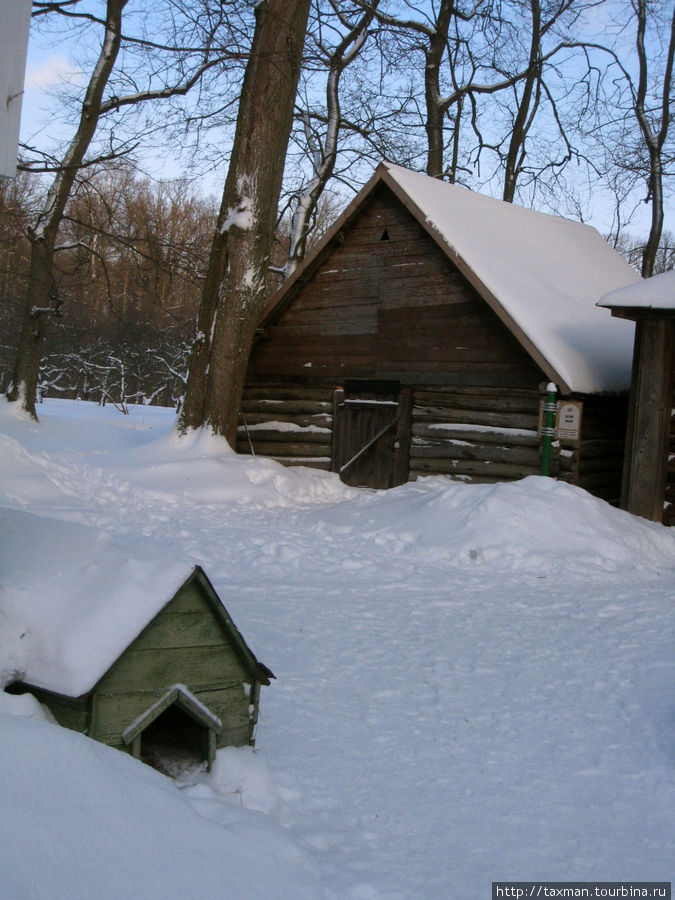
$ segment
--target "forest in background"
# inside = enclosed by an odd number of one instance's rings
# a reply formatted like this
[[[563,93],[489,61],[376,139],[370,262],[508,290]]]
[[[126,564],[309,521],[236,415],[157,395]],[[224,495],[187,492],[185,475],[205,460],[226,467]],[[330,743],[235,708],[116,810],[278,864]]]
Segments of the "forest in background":
[[[644,0],[484,0],[463,6],[449,0],[419,4],[400,0],[342,3],[318,0],[311,7],[266,292],[276,289],[382,158],[512,201],[585,220],[601,188],[610,208],[607,238],[640,271],[655,231],[635,233],[636,211],[646,205],[662,215],[649,272],[674,268],[673,236],[662,226],[674,155],[669,113],[675,23],[668,5]],[[48,305],[39,311],[47,319],[37,395],[79,397],[107,402],[180,403],[218,208],[199,188],[205,173],[226,166],[255,18],[251,3],[198,0],[163,0],[167,23],[159,37],[156,17],[130,2],[129,31],[121,35],[125,53],[108,83],[96,136],[77,171],[58,231]],[[49,179],[65,170],[63,146],[43,135],[21,147],[21,174],[0,187],[0,389],[6,391],[20,330],[35,228],[47,204]],[[100,32],[102,1],[34,4],[35,28],[71,38]],[[183,164],[186,176],[168,181],[147,165],[159,144]],[[64,122],[81,101],[82,85],[75,79],[60,94]],[[175,68],[180,91],[168,92]],[[124,95],[146,101],[124,107]]]

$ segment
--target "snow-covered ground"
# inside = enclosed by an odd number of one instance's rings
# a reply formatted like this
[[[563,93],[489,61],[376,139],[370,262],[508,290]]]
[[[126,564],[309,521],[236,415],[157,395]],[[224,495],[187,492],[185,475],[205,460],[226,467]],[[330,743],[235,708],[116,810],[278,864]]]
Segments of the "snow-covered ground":
[[[493,486],[468,486],[433,477],[387,492],[355,491],[324,472],[285,469],[270,461],[236,456],[211,436],[175,437],[171,411],[137,407],[129,416],[83,403],[46,400],[37,426],[2,400],[0,406],[0,673],[7,682],[37,650],[21,622],[22,571],[47,587],[53,559],[38,541],[45,528],[57,529],[71,559],[87,558],[89,575],[98,565],[92,549],[113,540],[116,551],[135,557],[185,559],[203,566],[244,636],[278,679],[262,692],[256,749],[220,750],[212,774],[197,772],[176,784],[128,757],[45,721],[29,697],[0,696],[0,894],[4,898],[50,897],[443,898],[466,900],[488,897],[492,880],[670,880],[675,852],[671,815],[675,806],[673,602],[675,598],[675,531],[631,517],[569,486],[540,478]],[[57,521],[34,526],[35,544],[25,549],[36,516]]]

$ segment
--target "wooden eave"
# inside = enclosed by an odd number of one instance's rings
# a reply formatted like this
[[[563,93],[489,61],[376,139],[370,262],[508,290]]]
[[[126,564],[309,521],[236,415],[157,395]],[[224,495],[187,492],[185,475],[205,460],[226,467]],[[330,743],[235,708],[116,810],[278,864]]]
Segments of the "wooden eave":
[[[61,693],[52,689],[19,679],[10,683],[5,687],[5,691],[9,693],[14,693],[7,688],[17,689],[20,688],[36,696],[36,699],[40,700],[40,695],[44,697],[48,696],[53,698],[64,705],[74,709],[86,707],[92,693],[92,689],[77,697]]]
[[[555,383],[563,394],[573,394],[572,388],[508,313],[498,299],[486,286],[475,272],[445,239],[439,231],[391,174],[385,164],[380,163],[371,178],[347,207],[312,252],[273,296],[264,311],[259,327],[263,329],[277,318],[290,303],[302,284],[310,277],[331,251],[334,243],[340,232],[347,227],[369,199],[375,188],[380,184],[385,184],[474,288],[548,378]]]
[[[636,321],[645,319],[660,320],[675,320],[675,308],[666,308],[644,307],[640,306],[630,307],[606,306],[610,310],[613,317]]]
[[[234,623],[208,578],[200,566],[195,566],[193,573],[186,581],[179,590],[194,580],[198,582],[214,611],[224,628],[231,638],[245,666],[255,679],[266,685],[270,685],[270,679],[276,678],[270,669],[258,661]]]

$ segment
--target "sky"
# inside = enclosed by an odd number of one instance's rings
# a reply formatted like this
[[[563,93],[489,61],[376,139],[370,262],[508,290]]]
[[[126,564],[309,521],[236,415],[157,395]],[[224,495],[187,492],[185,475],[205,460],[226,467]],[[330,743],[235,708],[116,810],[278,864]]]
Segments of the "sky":
[[[40,146],[48,145],[56,136],[67,137],[71,132],[59,122],[58,105],[52,95],[63,83],[84,84],[85,78],[76,59],[82,47],[72,43],[66,33],[59,41],[34,31],[29,42],[25,92],[23,104],[21,135],[23,141]],[[156,143],[146,152],[141,151],[140,168],[153,178],[181,177],[187,168],[172,150]],[[588,221],[605,235],[611,227],[613,209],[610,198],[595,190],[586,213]],[[211,169],[197,180],[202,193],[220,197],[226,173],[224,162]],[[634,221],[629,230],[634,234],[646,234],[649,228],[650,210],[646,204],[639,203]],[[611,2],[604,0],[599,9],[593,11],[594,22],[601,18],[603,29],[608,28],[606,17],[611,18]],[[675,211],[668,202],[666,208],[666,228],[675,229]],[[345,204],[352,197],[345,195]]]

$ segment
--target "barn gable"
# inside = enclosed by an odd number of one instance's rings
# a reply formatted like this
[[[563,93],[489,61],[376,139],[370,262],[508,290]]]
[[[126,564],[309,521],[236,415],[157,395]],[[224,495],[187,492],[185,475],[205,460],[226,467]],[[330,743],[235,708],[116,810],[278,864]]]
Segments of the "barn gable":
[[[627,387],[630,381],[631,324],[608,320],[595,305],[601,293],[638,277],[592,228],[506,204],[389,164],[382,165],[311,254],[269,302],[251,354],[243,400],[237,450],[270,455],[288,464],[310,465],[336,471],[350,484],[379,488],[397,485],[427,473],[443,473],[468,481],[494,481],[541,473],[539,412],[542,388],[553,379],[562,397],[575,402],[574,414],[584,426],[555,451],[551,473],[612,499],[618,498]]]
[[[385,183],[375,186],[350,224],[314,263],[267,318],[251,355],[250,372],[261,377],[287,376],[321,378],[393,379],[414,384],[422,378],[428,384],[492,384],[496,374],[505,385],[521,387],[547,377],[472,285]]]
[[[625,323],[607,321],[595,304],[604,293],[638,281],[638,275],[591,226],[503,202],[388,163],[380,165],[374,175],[311,254],[270,301],[261,325],[262,331],[301,293],[308,278],[359,223],[373,193],[385,185],[430,239],[459,270],[535,362],[564,393],[591,394],[624,390],[629,387],[633,329]],[[364,252],[386,234],[391,239],[388,223],[383,219],[369,239],[364,233]],[[336,271],[336,282],[351,277]],[[362,279],[371,277],[366,262]]]

